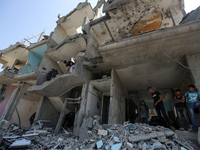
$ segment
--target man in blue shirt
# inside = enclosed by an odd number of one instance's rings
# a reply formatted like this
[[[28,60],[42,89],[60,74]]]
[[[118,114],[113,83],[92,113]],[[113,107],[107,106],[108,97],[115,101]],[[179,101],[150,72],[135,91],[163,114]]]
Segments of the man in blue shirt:
[[[187,103],[188,109],[190,113],[190,117],[193,125],[193,129],[194,131],[198,131],[198,128],[196,120],[194,114],[194,110],[195,108],[199,108],[200,106],[200,102],[198,101],[199,99],[199,93],[195,91],[195,85],[189,85],[188,87],[189,89],[190,90],[185,93],[186,100],[187,98]]]

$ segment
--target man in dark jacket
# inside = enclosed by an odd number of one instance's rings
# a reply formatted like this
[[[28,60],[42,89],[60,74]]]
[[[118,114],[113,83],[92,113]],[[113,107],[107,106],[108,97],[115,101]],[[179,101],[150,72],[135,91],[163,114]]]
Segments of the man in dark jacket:
[[[153,99],[154,99],[154,103],[153,105],[155,108],[157,113],[162,125],[164,126],[165,124],[165,122],[161,115],[161,111],[162,113],[162,114],[167,122],[168,127],[172,129],[174,129],[174,127],[172,127],[169,119],[165,111],[165,110],[162,99],[163,99],[162,96],[159,91],[156,91],[151,88],[153,87],[149,87],[148,90],[149,94],[150,92]]]
[[[49,81],[53,78],[56,77],[57,73],[58,75],[58,71],[54,69],[50,70],[52,71],[49,71],[46,77],[46,80]]]

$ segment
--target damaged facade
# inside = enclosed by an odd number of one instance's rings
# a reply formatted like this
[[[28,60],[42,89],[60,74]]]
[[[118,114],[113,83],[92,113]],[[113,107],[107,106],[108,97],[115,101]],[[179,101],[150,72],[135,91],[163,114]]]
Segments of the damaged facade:
[[[175,88],[180,88],[184,93],[187,89],[187,85],[192,83],[196,85],[197,89],[200,89],[200,79],[199,56],[200,20],[188,19],[191,14],[182,20],[185,15],[183,0],[111,0],[106,2],[99,0],[96,7],[92,8],[88,2],[80,3],[75,9],[65,16],[58,16],[57,25],[49,37],[45,36],[29,46],[21,43],[17,43],[9,47],[1,52],[0,61],[3,65],[4,70],[0,73],[1,95],[0,112],[1,118],[15,123],[21,126],[29,128],[29,119],[33,113],[36,113],[33,126],[42,120],[44,126],[54,128],[54,134],[57,135],[64,123],[66,114],[73,113],[72,117],[73,123],[67,126],[76,136],[80,136],[81,129],[85,116],[89,117],[100,116],[100,124],[120,124],[131,119],[130,113],[135,115],[138,102],[144,99],[150,109],[154,111],[153,100],[146,90],[148,86],[152,86],[159,90],[163,96],[163,101],[171,121],[175,123],[175,117],[173,97]],[[71,73],[64,74],[66,68],[63,62],[66,60],[74,60],[75,66]],[[55,68],[59,74],[54,78],[49,81],[46,80],[47,73]],[[194,115],[199,116],[199,112]],[[200,123],[200,119],[196,120]]]

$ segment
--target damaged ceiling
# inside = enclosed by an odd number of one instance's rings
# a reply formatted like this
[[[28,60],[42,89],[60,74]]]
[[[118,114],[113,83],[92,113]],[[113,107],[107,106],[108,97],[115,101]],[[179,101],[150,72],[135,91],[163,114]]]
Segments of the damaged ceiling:
[[[130,66],[126,68],[116,70],[120,79],[125,87],[128,91],[136,91],[145,90],[150,86],[156,87],[158,89],[164,89],[168,88],[175,87],[178,85],[180,85],[183,79],[182,78],[187,70],[175,62],[174,62],[170,60],[166,60],[164,61],[156,61],[143,64]],[[178,61],[186,65],[184,58],[179,58]]]

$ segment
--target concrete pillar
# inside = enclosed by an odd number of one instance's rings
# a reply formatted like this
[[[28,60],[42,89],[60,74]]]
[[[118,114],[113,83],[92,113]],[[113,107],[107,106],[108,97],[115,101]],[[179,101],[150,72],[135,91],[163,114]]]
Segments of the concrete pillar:
[[[199,92],[200,92],[200,53],[196,54],[190,55],[186,55],[186,59],[189,67],[191,68],[189,69],[192,75],[194,82],[195,85]],[[191,82],[190,84],[192,84]]]
[[[196,53],[198,54],[188,55],[187,54],[186,59],[188,63],[189,68],[190,66],[190,71],[192,75],[194,82],[195,85],[198,90],[199,93],[200,91],[200,53]],[[195,116],[198,126],[200,125],[200,113],[195,113]],[[190,84],[192,84],[191,82]]]
[[[42,105],[43,103],[44,98],[43,95],[40,99],[36,113],[35,118],[34,120],[38,120],[40,116],[41,112]]]
[[[61,111],[59,119],[57,124],[56,127],[54,134],[55,135],[57,135],[59,132],[64,118],[66,110],[67,104],[67,99],[65,99],[64,104],[62,108],[62,111]]]
[[[76,113],[75,118],[74,127],[73,131],[76,136],[79,136],[79,133],[82,122],[84,117],[85,117],[86,113],[87,96],[89,85],[89,79],[88,82],[84,83],[82,89],[81,97],[82,99],[80,104],[80,108],[78,112]]]
[[[10,69],[13,70],[18,61],[17,58],[13,63]]]
[[[125,97],[124,88],[122,84],[116,71],[113,69],[111,72],[111,86],[110,99],[109,114],[109,118],[108,123],[117,123],[122,124],[125,120]]]

